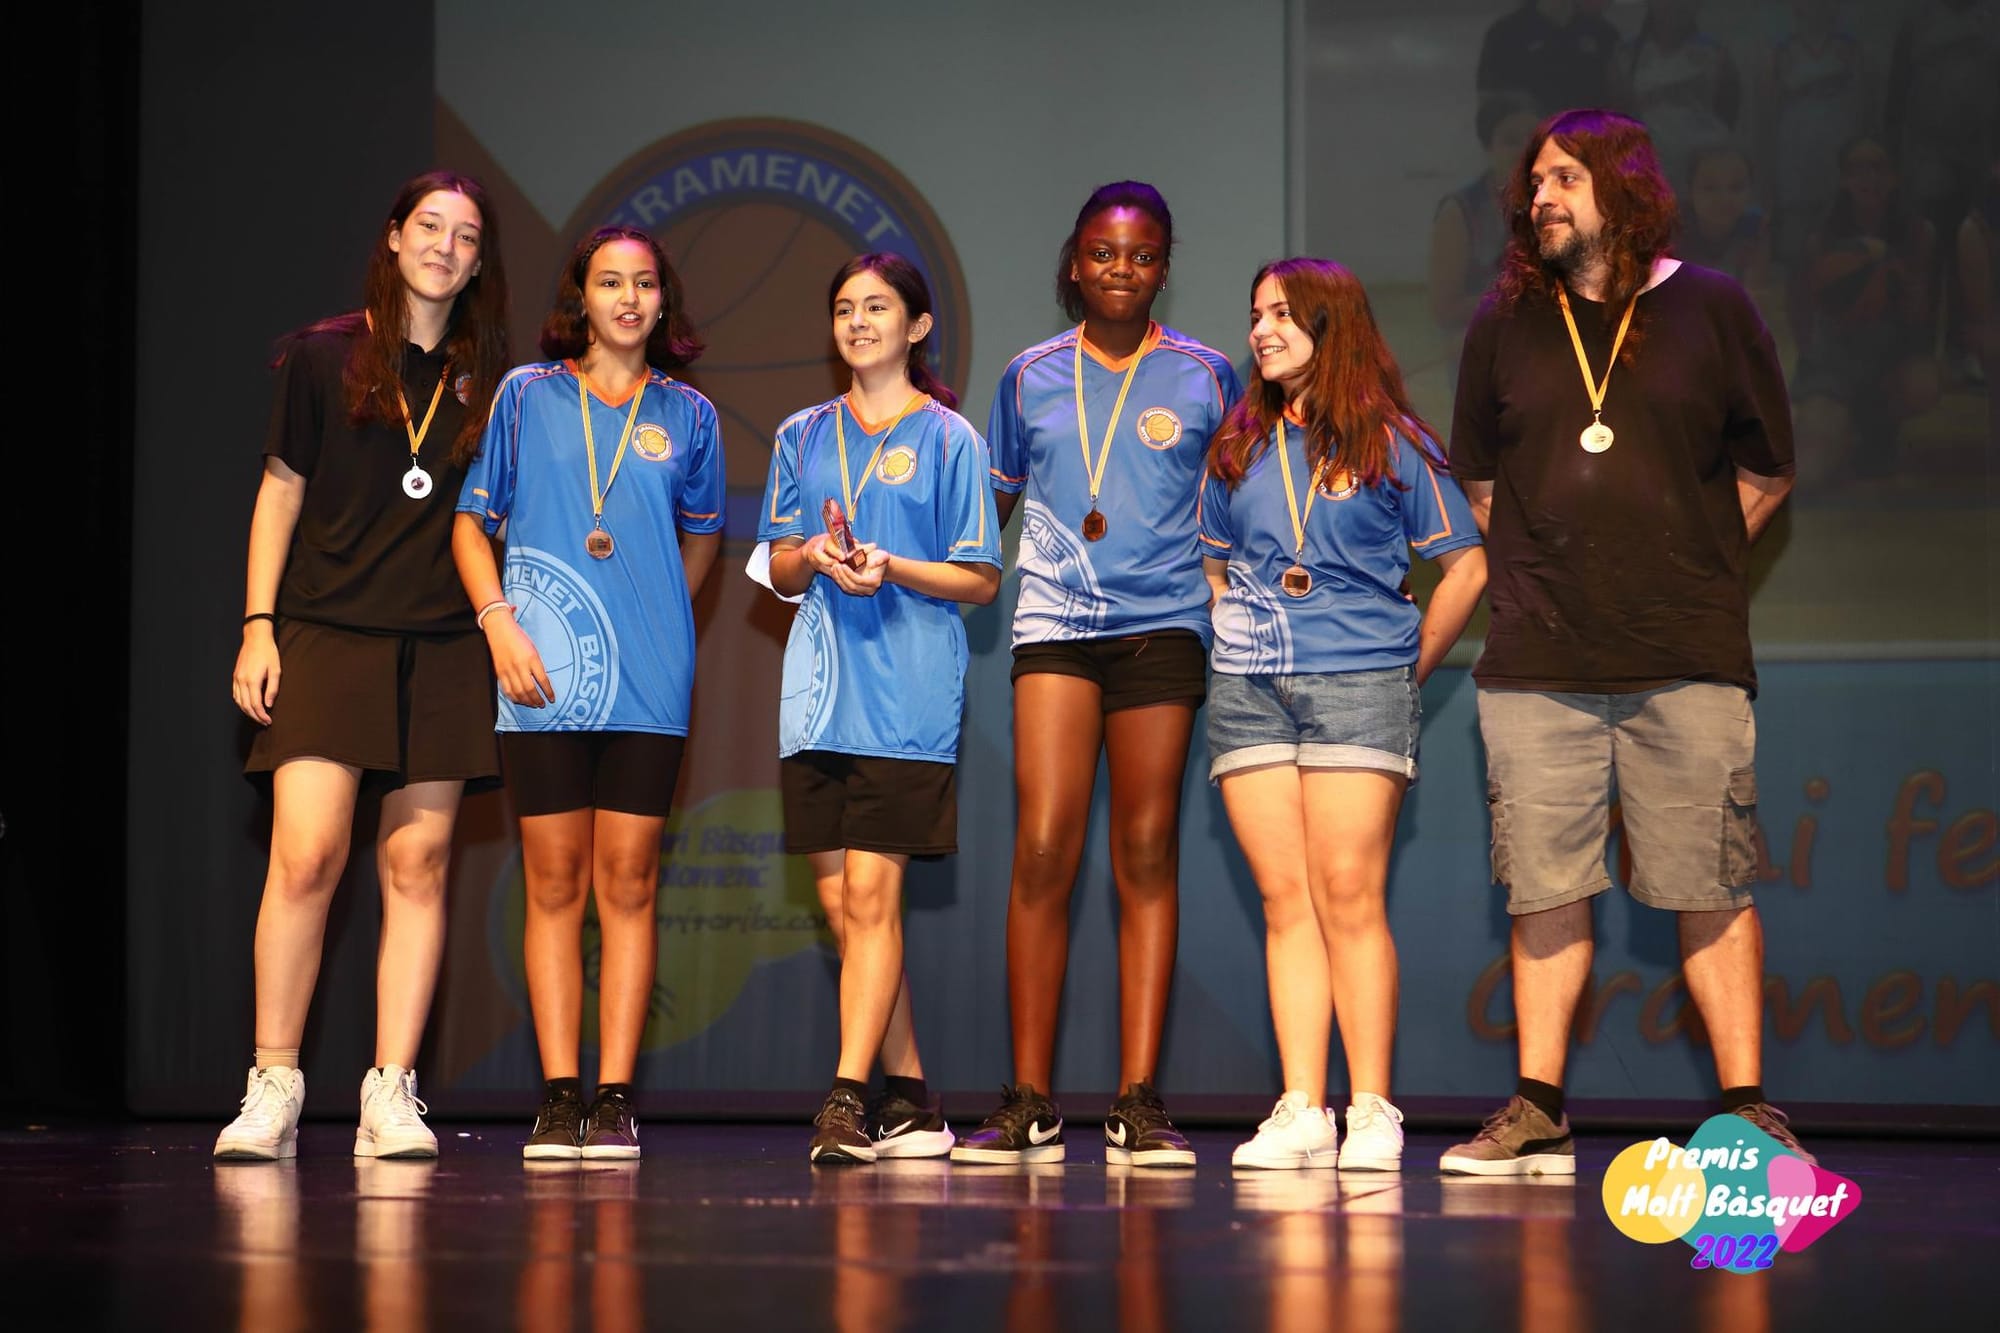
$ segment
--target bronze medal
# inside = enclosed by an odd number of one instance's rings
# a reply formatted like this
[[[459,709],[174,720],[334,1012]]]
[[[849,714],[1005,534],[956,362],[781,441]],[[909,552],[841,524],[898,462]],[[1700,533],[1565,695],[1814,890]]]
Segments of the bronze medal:
[[[584,544],[586,552],[593,558],[600,560],[608,559],[614,552],[614,543],[610,534],[601,528],[594,528],[586,537]]]
[[[1084,517],[1081,527],[1081,533],[1086,540],[1094,542],[1104,539],[1109,525],[1103,514],[1093,507]]]
[[[1304,566],[1296,564],[1283,572],[1280,581],[1281,590],[1290,597],[1302,598],[1310,592],[1312,585],[1312,578],[1310,573]]]

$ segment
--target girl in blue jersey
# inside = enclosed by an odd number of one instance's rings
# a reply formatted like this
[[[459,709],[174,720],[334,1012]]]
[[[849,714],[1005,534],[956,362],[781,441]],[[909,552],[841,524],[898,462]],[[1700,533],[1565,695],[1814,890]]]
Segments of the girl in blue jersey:
[[[1174,228],[1166,203],[1151,185],[1127,181],[1101,186],[1086,202],[1060,252],[1055,284],[1061,305],[1077,326],[1016,356],[996,390],[989,429],[1002,521],[1022,509],[1019,594],[1014,620],[1015,770],[1018,813],[1008,916],[1008,966],[1014,1076],[999,1108],[953,1152],[956,1161],[995,1163],[1063,1158],[1062,1115],[1050,1096],[1056,1027],[1068,956],[1070,899],[1082,853],[1100,751],[1109,754],[1111,863],[1119,900],[1121,1091],[1105,1122],[1107,1161],[1144,1166],[1190,1166],[1195,1155],[1171,1123],[1153,1086],[1176,950],[1179,801],[1194,716],[1206,692],[1207,598],[1196,541],[1195,501],[1209,439],[1240,390],[1226,357],[1150,319],[1153,302],[1166,283]]]
[[[954,409],[956,398],[925,366],[923,345],[933,325],[931,294],[918,268],[895,254],[866,254],[847,262],[828,290],[835,345],[854,376],[846,396],[792,415],[777,432],[752,575],[800,607],[786,643],[780,711],[781,788],[788,851],[807,856],[840,953],[841,1046],[835,1081],[816,1118],[809,1158],[816,1163],[870,1162],[881,1156],[936,1156],[950,1149],[953,1137],[925,1088],[910,1019],[901,930],[901,885],[908,860],[956,851],[956,761],[968,650],[958,603],[987,604],[997,592],[1001,559],[985,441]],[[879,1053],[888,1076],[885,1096],[870,1112],[866,1082]]]
[[[695,647],[692,602],[719,551],[725,475],[716,411],[699,392],[665,372],[695,360],[703,348],[686,316],[681,282],[658,243],[636,228],[608,225],[587,236],[567,263],[540,341],[547,362],[518,367],[501,383],[480,451],[460,495],[453,547],[466,591],[477,610],[500,684],[499,722],[506,779],[520,824],[526,897],[525,971],[547,1089],[523,1154],[531,1158],[639,1157],[632,1079],[652,996],[656,957],[655,900],[661,842],[688,730]],[[581,1096],[582,926],[592,886],[601,936],[598,1086],[587,1110]],[[488,538],[507,523],[504,581]]]
[[[1398,980],[1384,897],[1393,833],[1405,787],[1416,775],[1421,686],[1460,635],[1485,587],[1485,558],[1471,512],[1409,398],[1357,278],[1323,259],[1290,259],[1264,267],[1253,284],[1250,387],[1212,443],[1199,511],[1205,575],[1215,594],[1213,672],[1208,722],[1212,773],[1265,904],[1269,996],[1286,1091],[1271,1116],[1232,1157],[1238,1167],[1335,1166],[1336,1128],[1324,1107],[1330,1015],[1338,1018],[1352,1088],[1340,1168],[1399,1170],[1402,1115],[1387,1099]],[[1400,592],[1412,549],[1441,566],[1443,578],[1423,612]]]
[[[347,859],[353,815],[362,786],[383,789],[376,856],[381,892],[375,1063],[363,1079],[355,1155],[435,1156],[413,1073],[446,939],[446,871],[454,822],[466,784],[496,776],[488,664],[450,565],[451,497],[476,447],[487,404],[506,365],[506,288],[494,213],[483,187],[472,178],[436,171],[406,182],[393,203],[368,262],[363,309],[314,324],[285,341],[250,538],[243,638],[231,685],[235,704],[260,727],[247,769],[272,774],[273,818],[270,863],[255,934],[256,1055],[238,1117],[217,1137],[216,1157],[266,1160],[293,1157],[304,1086],[298,1055],[321,959],[329,906]]]

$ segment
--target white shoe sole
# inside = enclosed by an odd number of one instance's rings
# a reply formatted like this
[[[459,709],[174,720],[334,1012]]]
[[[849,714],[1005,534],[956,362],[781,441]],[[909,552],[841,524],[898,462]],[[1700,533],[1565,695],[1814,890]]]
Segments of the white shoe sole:
[[[357,1132],[353,1152],[354,1156],[364,1158],[437,1158],[438,1148],[434,1138],[380,1141],[362,1132]]]
[[[213,1158],[220,1160],[245,1161],[275,1161],[296,1158],[296,1133],[286,1136],[274,1144],[219,1139],[213,1151]]]
[[[522,1151],[523,1158],[527,1160],[575,1160],[581,1157],[581,1149],[578,1145],[552,1144],[524,1144]]]
[[[1196,1154],[1190,1149],[1166,1149],[1132,1150],[1106,1144],[1105,1151],[1106,1164],[1160,1168],[1182,1167],[1191,1168],[1197,1165]]]
[[[875,1145],[878,1159],[924,1158],[940,1157],[951,1153],[956,1142],[955,1136],[948,1127],[938,1131],[912,1131],[877,1141]]]
[[[809,1151],[809,1160],[812,1164],[841,1165],[874,1163],[879,1155],[872,1146],[864,1147],[843,1147],[824,1149],[814,1148]]]
[[[1010,1166],[1025,1163],[1051,1163],[1065,1161],[1067,1146],[1059,1143],[1030,1147],[1018,1150],[984,1149],[959,1145],[951,1151],[950,1157],[953,1162],[969,1164]]]
[[[586,1145],[580,1148],[579,1152],[582,1159],[634,1160],[641,1157],[641,1148],[637,1145]]]
[[[1490,1176],[1518,1176],[1529,1175],[1572,1176],[1576,1175],[1576,1163],[1573,1154],[1535,1154],[1523,1157],[1489,1160],[1447,1154],[1440,1158],[1439,1169],[1445,1173]]]
[[[1324,1150],[1280,1154],[1251,1151],[1252,1144],[1240,1145],[1232,1155],[1232,1167],[1274,1170],[1295,1169],[1336,1169],[1338,1165],[1337,1144],[1330,1143]]]

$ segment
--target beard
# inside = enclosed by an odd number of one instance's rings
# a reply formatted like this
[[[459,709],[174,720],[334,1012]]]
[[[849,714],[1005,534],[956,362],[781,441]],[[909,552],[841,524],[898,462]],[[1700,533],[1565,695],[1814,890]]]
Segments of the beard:
[[[1584,234],[1570,222],[1561,240],[1556,240],[1552,234],[1545,232],[1538,237],[1538,252],[1544,263],[1566,276],[1574,276],[1585,271],[1601,261],[1605,255],[1601,233]]]

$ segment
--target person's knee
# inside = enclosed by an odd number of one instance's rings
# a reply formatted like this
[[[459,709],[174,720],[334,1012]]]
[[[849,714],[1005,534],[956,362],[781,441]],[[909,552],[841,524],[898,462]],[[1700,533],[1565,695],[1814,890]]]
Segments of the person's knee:
[[[600,911],[621,914],[645,913],[652,910],[657,892],[658,872],[657,852],[643,852],[602,854],[596,867],[597,899]]]
[[[1312,896],[1302,875],[1287,875],[1281,882],[1259,885],[1267,930],[1275,932],[1312,924],[1316,917]]]
[[[1323,925],[1330,933],[1345,933],[1381,926],[1386,922],[1385,884],[1381,868],[1364,858],[1340,858],[1327,865],[1314,886],[1315,905]]]
[[[848,934],[873,932],[888,928],[897,918],[900,901],[898,887],[885,879],[867,876],[850,876],[843,887],[842,898],[843,918]]]
[[[1177,829],[1172,819],[1152,819],[1133,822],[1113,830],[1113,859],[1121,903],[1130,906],[1143,905],[1175,896],[1178,864]]]
[[[1056,907],[1066,909],[1074,882],[1080,851],[1077,841],[1051,830],[1031,830],[1024,828],[1016,837],[1012,874],[1013,884],[1012,897],[1017,904],[1032,908]]]
[[[318,898],[333,893],[346,863],[349,845],[345,836],[325,838],[300,837],[273,841],[268,890],[288,899],[297,900]]]
[[[524,875],[527,903],[532,910],[545,913],[566,913],[579,908],[589,887],[589,866],[579,847],[539,848],[531,856],[524,850]]]
[[[382,892],[386,898],[393,897],[412,904],[427,905],[441,901],[445,892],[450,847],[448,842],[392,842],[384,851]]]

